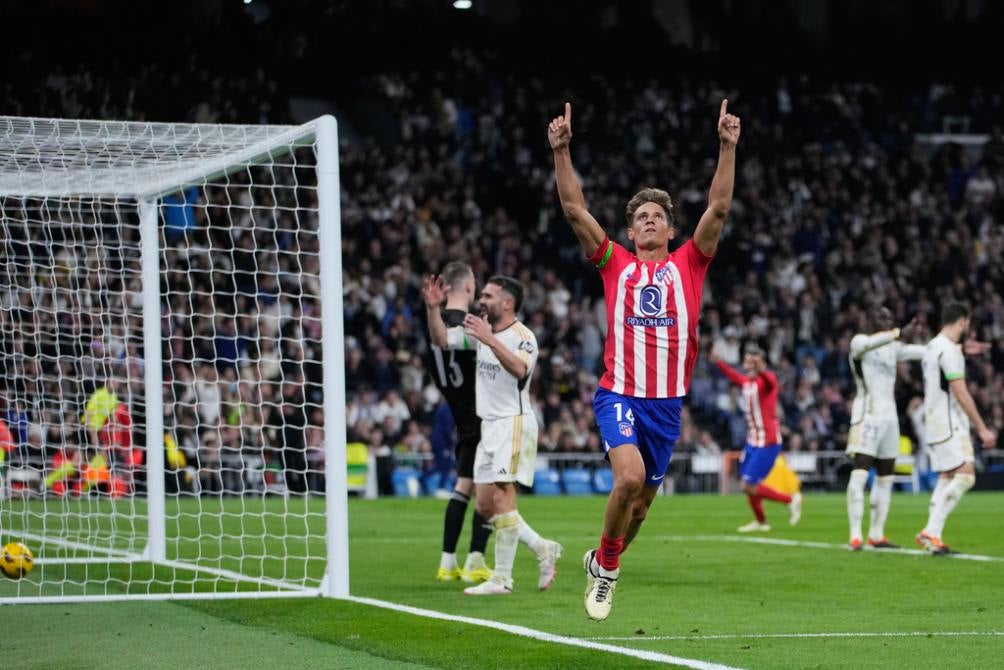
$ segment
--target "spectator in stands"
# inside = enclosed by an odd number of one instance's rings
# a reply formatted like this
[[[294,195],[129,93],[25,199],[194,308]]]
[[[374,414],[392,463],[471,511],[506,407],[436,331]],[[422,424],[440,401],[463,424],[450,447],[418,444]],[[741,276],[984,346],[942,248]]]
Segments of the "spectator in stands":
[[[714,438],[711,432],[707,430],[700,430],[695,448],[695,452],[700,455],[717,455],[721,453],[721,448]]]
[[[412,418],[408,406],[402,401],[397,389],[389,389],[375,408],[373,418],[375,422],[383,425],[387,435],[397,435],[401,433],[403,424]]]
[[[378,494],[382,496],[393,496],[395,492],[393,478],[394,460],[392,447],[386,442],[382,431],[378,428],[369,431],[368,447],[370,454],[375,456]]]
[[[430,387],[428,395],[436,398],[432,415],[432,428],[429,440],[435,466],[433,471],[438,475],[438,486],[437,495],[449,496],[446,485],[454,467],[454,451],[456,446],[454,420],[449,405],[438,391]]]
[[[942,302],[966,296],[976,306],[972,322],[978,338],[997,342],[989,374],[971,372],[974,397],[988,417],[1004,405],[998,373],[1004,366],[1004,314],[1000,305],[1004,240],[999,221],[1004,192],[1004,139],[999,122],[1000,82],[978,87],[956,86],[950,116],[968,118],[970,132],[988,134],[988,142],[964,161],[959,147],[924,145],[917,134],[941,130],[948,111],[928,91],[937,81],[881,89],[872,82],[810,84],[786,72],[771,80],[743,80],[743,105],[764,110],[764,126],[776,134],[746,148],[732,208],[734,223],[721,243],[718,266],[705,287],[708,305],[721,305],[721,315],[707,309],[702,326],[714,340],[729,340],[722,332],[766,333],[763,343],[781,388],[784,427],[795,436],[806,407],[816,406],[826,431],[815,429],[820,447],[841,448],[847,420],[828,388],[846,400],[852,391],[845,342],[860,327],[858,306],[879,295],[893,306],[897,321],[918,313],[932,321]],[[541,397],[557,388],[559,407],[546,410],[555,422],[569,404],[584,386],[573,369],[596,370],[601,286],[577,264],[574,241],[551,224],[558,215],[547,189],[551,176],[520,168],[542,163],[544,147],[526,128],[553,102],[508,83],[499,63],[517,62],[522,54],[502,46],[496,55],[429,56],[401,72],[344,77],[397,123],[392,141],[348,140],[342,150],[344,271],[347,385],[351,403],[367,389],[397,390],[407,404],[415,374],[396,356],[400,350],[421,354],[426,338],[394,312],[399,297],[413,305],[420,274],[440,265],[446,256],[468,258],[478,275],[488,276],[516,263],[529,277],[526,322],[539,338],[542,362],[572,358],[572,376],[560,365],[541,365],[533,383]],[[215,427],[212,372],[197,361],[234,352],[217,352],[213,320],[226,293],[245,292],[256,328],[254,354],[238,340],[240,374],[257,367],[263,380],[279,380],[290,352],[279,343],[280,329],[318,303],[316,251],[303,246],[303,281],[293,283],[290,260],[275,261],[271,251],[305,242],[289,232],[312,221],[293,222],[248,206],[242,175],[231,175],[231,185],[198,202],[189,192],[168,203],[165,310],[174,378],[179,445],[198,445],[190,431]],[[171,62],[128,58],[74,53],[75,64],[59,63],[57,53],[42,77],[31,67],[13,69],[2,94],[11,113],[51,117],[288,122],[291,108],[274,76],[284,60],[264,49],[248,53],[265,67],[212,76],[204,57],[194,52],[186,63],[196,81],[214,82],[212,95],[185,93],[164,97],[175,71]],[[61,270],[53,288],[38,283],[38,268],[15,267],[11,283],[24,293],[0,298],[0,387],[11,399],[10,429],[27,457],[33,440],[41,442],[45,410],[36,400],[77,397],[106,357],[100,318],[80,299],[98,294],[99,258],[56,239],[51,250]],[[714,88],[730,84],[716,75],[716,86],[681,82],[675,74],[659,73],[640,99],[636,82],[589,70],[589,86],[610,93],[592,100],[590,134],[605,155],[581,157],[591,196],[608,221],[615,194],[643,180],[681,184],[680,194],[696,193],[702,177],[702,147],[678,143],[679,129],[696,127]],[[692,390],[696,423],[726,444],[729,438],[714,406],[700,407],[699,372]],[[784,371],[801,363],[797,345],[823,352],[816,380],[803,390],[797,377]],[[21,388],[14,387],[35,342],[49,349]],[[27,242],[8,226],[3,230],[16,257],[29,258]],[[282,402],[281,384],[263,386],[262,411]],[[304,192],[278,183],[275,204],[286,207]],[[920,390],[917,371],[900,381],[906,398]],[[694,225],[694,201],[681,200],[681,225]],[[33,294],[62,293],[63,305],[34,303]],[[230,222],[225,207],[232,202],[247,209],[246,217]],[[34,329],[56,312],[59,335]],[[364,410],[349,432],[367,432],[373,423]],[[546,67],[538,73],[540,91],[559,76]],[[308,344],[302,360],[319,360],[319,346]],[[941,241],[923,242],[947,223],[950,230]],[[125,273],[139,274],[137,262],[123,257]],[[142,388],[142,376],[129,375],[134,396]],[[275,45],[290,43],[288,28],[281,28]],[[134,330],[114,335],[127,343],[139,337]],[[69,429],[58,440],[84,441]],[[628,148],[617,140],[625,135],[639,139]],[[541,424],[542,448],[552,425]],[[649,147],[672,147],[672,151],[648,153]]]

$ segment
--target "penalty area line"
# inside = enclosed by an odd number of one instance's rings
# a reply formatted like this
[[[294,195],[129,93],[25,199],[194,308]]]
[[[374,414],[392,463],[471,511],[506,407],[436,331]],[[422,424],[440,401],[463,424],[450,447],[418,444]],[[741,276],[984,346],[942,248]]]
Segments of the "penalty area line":
[[[734,667],[716,663],[602,643],[593,640],[558,635],[521,626],[485,619],[450,614],[365,597],[349,596],[345,600],[358,603],[433,619],[456,622],[488,628],[545,642],[608,652],[659,663],[672,664],[698,670],[740,670]]]
[[[586,638],[590,640],[623,641],[691,641],[714,640],[769,639],[802,639],[825,638],[899,638],[922,637],[1004,637],[1004,631],[993,630],[989,631],[931,631],[879,632],[836,632],[759,634],[755,633],[745,634],[678,635],[652,636],[600,636]]]

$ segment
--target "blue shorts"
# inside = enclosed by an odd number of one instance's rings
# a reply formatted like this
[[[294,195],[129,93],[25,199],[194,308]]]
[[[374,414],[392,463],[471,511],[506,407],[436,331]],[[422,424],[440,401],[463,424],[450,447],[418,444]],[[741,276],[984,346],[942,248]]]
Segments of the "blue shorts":
[[[740,469],[741,479],[744,484],[756,485],[767,477],[781,451],[781,444],[776,444],[757,448],[746,443],[741,461]]]
[[[622,395],[599,387],[594,396],[594,412],[602,443],[605,451],[627,444],[635,445],[641,454],[645,465],[647,486],[656,487],[661,484],[668,468],[674,446],[679,436],[682,398],[641,398]]]

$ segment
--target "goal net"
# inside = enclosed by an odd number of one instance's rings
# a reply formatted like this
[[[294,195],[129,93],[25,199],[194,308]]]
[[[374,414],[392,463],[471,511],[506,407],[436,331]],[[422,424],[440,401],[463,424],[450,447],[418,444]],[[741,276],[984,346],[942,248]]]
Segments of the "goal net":
[[[0,603],[84,599],[344,596],[348,588],[340,232],[336,126],[331,116],[300,126],[252,126],[81,121],[0,117],[0,541],[25,543],[35,555],[35,569],[18,581],[0,578]]]

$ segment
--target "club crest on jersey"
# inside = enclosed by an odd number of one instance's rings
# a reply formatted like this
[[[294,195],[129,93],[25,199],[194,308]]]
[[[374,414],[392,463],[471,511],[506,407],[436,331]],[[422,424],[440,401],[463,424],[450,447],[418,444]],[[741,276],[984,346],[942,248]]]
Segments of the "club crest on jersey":
[[[672,283],[672,276],[669,272],[669,266],[663,266],[656,270],[654,274],[654,281],[667,284]],[[668,281],[666,280],[668,275]]]
[[[622,422],[618,424],[619,431],[623,437],[631,437],[634,432],[633,427],[630,423]]]

